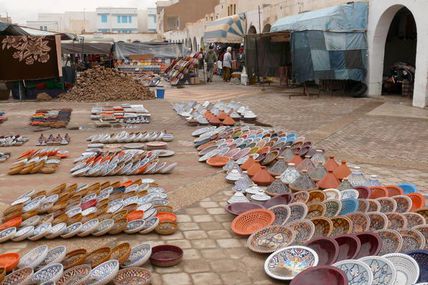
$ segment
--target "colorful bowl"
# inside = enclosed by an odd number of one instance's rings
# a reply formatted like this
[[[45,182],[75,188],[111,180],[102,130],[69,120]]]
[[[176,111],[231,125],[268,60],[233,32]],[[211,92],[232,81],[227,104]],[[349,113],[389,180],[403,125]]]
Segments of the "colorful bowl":
[[[270,225],[274,222],[275,218],[275,214],[271,211],[262,209],[254,209],[256,210],[251,210],[243,213],[236,217],[232,222],[231,226],[232,230],[235,234],[243,236],[247,236],[261,229]]]
[[[295,235],[293,231],[289,228],[285,226],[277,225],[273,225],[260,230],[254,233],[248,238],[247,243],[247,247],[251,250],[258,253],[271,253],[281,248],[285,247],[289,245],[294,241]]]
[[[350,234],[352,231],[352,222],[348,217],[344,216],[339,216],[331,218],[332,224],[333,222],[333,230],[331,234],[332,237],[344,234]]]
[[[379,250],[379,255],[383,255],[391,253],[400,252],[403,244],[403,240],[402,237],[398,231],[394,230],[378,230],[380,231],[376,231],[376,232],[382,240],[382,247],[380,251]]]
[[[17,267],[18,264],[20,259],[20,255],[17,253],[6,253],[4,254],[0,254],[0,267],[6,269],[6,272],[9,272],[13,270]]]
[[[417,250],[413,251],[407,252],[407,255],[411,256],[418,264],[420,269],[420,273],[419,278],[417,282],[421,283],[424,282],[428,282],[428,250]]]
[[[373,274],[369,266],[365,263],[361,261],[357,260],[345,260],[337,262],[333,265],[343,271],[347,277],[348,281],[347,285],[368,285],[372,284],[373,280]]]

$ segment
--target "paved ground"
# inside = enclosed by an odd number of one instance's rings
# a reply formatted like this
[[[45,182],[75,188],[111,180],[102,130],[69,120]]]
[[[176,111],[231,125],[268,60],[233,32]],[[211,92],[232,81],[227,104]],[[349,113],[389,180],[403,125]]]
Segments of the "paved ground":
[[[153,115],[153,122],[141,129],[150,130],[167,130],[173,132],[177,139],[169,146],[178,154],[168,160],[179,162],[179,166],[173,174],[165,176],[153,176],[169,193],[173,204],[177,208],[180,231],[174,235],[165,237],[152,234],[146,236],[136,235],[122,235],[111,237],[13,243],[4,244],[0,248],[0,252],[17,251],[23,253],[44,242],[51,246],[66,244],[70,251],[82,246],[89,249],[126,240],[134,244],[147,240],[155,244],[175,244],[184,248],[184,260],[179,266],[166,269],[153,268],[153,284],[275,284],[263,273],[263,263],[265,256],[257,255],[245,248],[245,239],[237,238],[230,230],[231,217],[222,209],[231,193],[230,185],[225,182],[223,173],[198,162],[196,153],[192,145],[191,131],[195,128],[188,127],[171,109],[169,102],[187,100],[226,100],[233,99],[249,105],[259,116],[260,121],[290,130],[295,130],[328,152],[336,154],[339,159],[346,159],[360,165],[367,174],[377,174],[384,182],[393,183],[404,181],[413,182],[422,189],[428,189],[428,154],[427,110],[409,108],[403,98],[361,99],[323,96],[317,98],[294,97],[290,100],[286,92],[273,88],[245,87],[234,84],[215,83],[207,86],[196,86],[179,89],[168,89],[166,93],[167,101],[149,101],[144,103]],[[42,103],[26,102],[22,103],[2,103],[0,109],[7,112],[10,120],[0,126],[0,135],[19,133],[30,137],[30,142],[19,148],[2,148],[0,151],[11,151],[14,157],[0,165],[0,209],[18,195],[32,188],[41,190],[62,182],[95,182],[96,178],[71,178],[69,174],[73,158],[77,157],[86,147],[85,138],[94,132],[111,131],[95,129],[88,116],[93,104],[76,103],[69,104],[74,110],[71,123],[85,128],[78,131],[69,131],[72,138],[71,146],[63,147],[71,152],[71,159],[64,160],[57,174],[51,175],[9,176],[5,174],[18,153],[34,146],[38,135],[28,125],[29,118],[36,108],[65,106],[59,102]],[[118,177],[109,180],[123,180],[126,178]],[[397,104],[404,100],[404,104]]]

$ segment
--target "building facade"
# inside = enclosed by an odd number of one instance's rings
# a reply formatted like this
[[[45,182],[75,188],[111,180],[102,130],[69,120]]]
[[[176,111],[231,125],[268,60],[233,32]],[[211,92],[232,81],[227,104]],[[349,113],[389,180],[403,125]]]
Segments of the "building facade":
[[[119,8],[105,7],[103,8],[97,8],[96,11],[96,31],[102,33],[138,33],[138,14],[136,8]]]

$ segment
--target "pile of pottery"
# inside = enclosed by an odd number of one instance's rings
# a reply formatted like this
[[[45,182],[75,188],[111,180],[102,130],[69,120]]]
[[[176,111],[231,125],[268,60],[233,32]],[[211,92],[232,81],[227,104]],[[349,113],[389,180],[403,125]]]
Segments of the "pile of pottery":
[[[95,183],[91,185],[61,184],[49,191],[31,191],[19,197],[8,208],[3,211],[3,222],[0,226],[0,242],[30,240],[63,238],[67,239],[76,236],[82,237],[124,233],[131,234],[147,234],[153,231],[159,234],[168,235],[177,232],[177,218],[171,206],[168,206],[168,196],[165,191],[151,180],[140,180],[123,182],[114,182]]]
[[[121,143],[136,143],[158,141],[170,142],[174,140],[174,136],[166,131],[153,131],[135,132],[131,132],[123,131],[121,132],[111,134],[109,133],[95,134],[86,139],[91,143],[100,143],[104,144]]]
[[[47,174],[51,174],[57,171],[58,168],[62,159],[68,157],[68,152],[60,150],[57,148],[44,148],[42,149],[32,149],[25,152],[20,155],[17,162],[13,163],[8,173],[10,175],[23,175],[40,173]]]
[[[4,285],[47,284],[55,284],[59,285],[74,284],[103,285],[112,283],[118,285],[141,284],[139,285],[151,284],[151,272],[141,267],[150,260],[152,265],[165,267],[177,264],[182,260],[183,252],[179,247],[164,245],[152,247],[149,243],[140,244],[133,247],[128,243],[121,243],[113,248],[103,247],[90,251],[84,248],[68,251],[64,245],[50,248],[46,245],[42,245],[31,250],[21,257],[18,253],[8,253],[0,255],[0,266],[4,269],[0,274],[0,281]]]
[[[137,124],[150,123],[151,115],[147,109],[141,104],[136,105],[130,104],[122,104],[118,106],[96,106],[92,108],[91,113],[91,119],[100,122],[98,123],[115,124],[119,123],[132,124]]]
[[[13,135],[11,136],[0,136],[0,147],[21,146],[29,140],[27,137],[25,137],[18,135]]]
[[[65,128],[68,124],[70,120],[72,109],[63,108],[65,109],[46,109],[38,110],[32,115],[30,125],[39,127],[44,128]]]
[[[38,139],[37,146],[52,146],[67,145],[69,144],[71,140],[70,136],[66,133],[63,138],[60,134],[58,134],[55,136],[52,134],[51,134],[46,138],[42,133]]]
[[[102,176],[140,175],[149,174],[168,174],[172,172],[178,164],[176,163],[161,162],[158,158],[161,153],[158,151],[146,151],[138,149],[130,149],[120,150],[104,151],[97,149],[93,150],[89,149],[74,161],[75,165],[71,170],[72,176],[87,176],[91,177]]]
[[[208,124],[216,126],[220,125],[233,126],[237,121],[242,120],[248,122],[254,122],[257,118],[254,112],[250,110],[250,108],[237,102],[231,102],[227,103],[223,102],[211,103],[207,101],[201,104],[193,101],[192,102],[176,103],[173,107],[179,116],[185,118],[190,125],[208,125]]]
[[[1,111],[0,112],[0,124],[7,120],[7,117],[5,112]]]

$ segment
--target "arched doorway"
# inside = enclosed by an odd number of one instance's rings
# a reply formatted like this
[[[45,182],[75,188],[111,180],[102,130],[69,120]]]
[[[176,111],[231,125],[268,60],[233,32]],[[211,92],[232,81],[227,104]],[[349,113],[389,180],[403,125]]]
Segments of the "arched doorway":
[[[248,31],[248,34],[257,34],[257,32],[256,28],[252,25],[252,27],[251,25]]]
[[[271,25],[270,24],[266,24],[263,29],[263,33],[269,33],[271,28]]]

